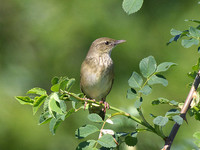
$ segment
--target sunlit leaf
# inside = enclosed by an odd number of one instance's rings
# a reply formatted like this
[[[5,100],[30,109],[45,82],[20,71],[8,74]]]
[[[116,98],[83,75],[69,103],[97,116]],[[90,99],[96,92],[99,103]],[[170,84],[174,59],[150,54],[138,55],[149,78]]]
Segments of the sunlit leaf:
[[[166,62],[159,64],[157,68],[156,72],[163,72],[168,70],[171,66],[175,66],[177,64],[170,62]]]
[[[49,122],[52,117],[49,113],[48,111],[46,112],[45,112],[40,115],[39,124],[39,125],[44,124],[48,122]]]
[[[43,95],[47,95],[47,94],[46,90],[45,90],[41,88],[35,87],[37,88],[33,88],[26,93],[27,94],[32,94]]]
[[[144,0],[123,0],[122,6],[124,10],[127,14],[131,14],[136,12],[142,7],[143,1]]]
[[[52,118],[49,124],[49,127],[52,134],[55,135],[56,130],[62,121],[61,119],[53,118]]]
[[[103,135],[100,139],[99,138],[97,142],[102,146],[108,148],[116,147],[117,146],[112,135],[108,134]]]
[[[127,94],[126,98],[129,99],[135,99],[137,95],[136,91],[132,88],[130,88],[127,90]]]
[[[34,99],[33,101],[30,97],[26,96],[16,96],[15,98],[17,99],[15,100],[19,100],[17,101],[21,103],[19,104],[32,105],[33,105],[34,101]]]
[[[84,126],[83,126],[77,129],[75,132],[76,137],[80,139],[86,137],[91,134],[96,132],[100,130],[95,126],[93,125],[86,125]]]
[[[172,116],[172,118],[177,124],[181,125],[183,122],[183,118],[178,115],[174,115],[176,116]]]
[[[149,85],[145,85],[140,91],[137,92],[141,93],[145,95],[149,95],[151,93],[152,89]]]
[[[151,85],[158,84],[162,84],[163,86],[167,86],[168,85],[168,81],[162,76],[154,75],[148,80],[148,84]]]
[[[168,121],[168,118],[166,117],[159,116],[157,117],[153,120],[153,123],[159,126],[165,126]]]
[[[69,91],[74,84],[75,83],[75,79],[73,78],[69,80],[66,87],[66,90]]]
[[[93,122],[103,122],[102,118],[97,114],[95,113],[90,114],[88,115],[88,119]]]
[[[182,31],[178,31],[178,30],[172,28],[170,31],[171,35],[176,36],[174,35],[178,35],[182,33]]]
[[[197,39],[191,38],[193,39],[186,40],[188,39],[183,39],[181,44],[182,44],[183,47],[188,48],[192,46],[193,45],[198,45],[199,44],[199,40]]]
[[[33,114],[35,114],[37,112],[40,107],[44,102],[47,96],[45,95],[43,95],[39,97],[34,101],[33,106]]]
[[[129,86],[133,88],[141,88],[143,81],[142,77],[136,72],[133,72],[132,75],[128,81]]]
[[[145,78],[147,78],[155,72],[156,70],[157,64],[156,66],[156,61],[153,56],[148,56],[150,57],[147,57],[141,60],[139,65],[140,71]]]
[[[200,30],[197,29],[193,27],[190,27],[189,30],[189,34],[190,32],[191,36],[196,37],[200,37]]]

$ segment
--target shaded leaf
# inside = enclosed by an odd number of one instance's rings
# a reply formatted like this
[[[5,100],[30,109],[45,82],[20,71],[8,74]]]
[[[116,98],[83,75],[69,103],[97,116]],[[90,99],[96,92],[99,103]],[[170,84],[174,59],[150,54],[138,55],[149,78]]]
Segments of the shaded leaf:
[[[127,91],[127,93],[126,98],[129,99],[135,99],[137,95],[136,91],[132,88],[129,88]]]
[[[199,132],[195,132],[193,135],[193,137],[200,140],[200,132],[198,131]]]
[[[140,91],[137,91],[145,95],[149,95],[151,93],[152,89],[149,85],[145,85]]]
[[[158,84],[162,84],[163,86],[167,86],[168,85],[168,81],[162,76],[154,75],[148,80],[148,84],[151,85]]]
[[[40,115],[39,121],[39,125],[44,124],[48,122],[49,122],[52,117],[49,113],[48,111],[43,113]]]
[[[141,60],[139,65],[140,71],[145,78],[149,77],[151,75],[155,72],[157,65],[156,66],[156,61],[153,56],[148,56],[150,57],[147,57]]]
[[[95,113],[90,114],[88,115],[88,119],[93,122],[103,122],[102,118],[97,114]]]
[[[166,62],[159,64],[157,68],[156,72],[163,72],[168,70],[171,66],[175,66],[177,64],[170,62]]]
[[[46,90],[45,90],[41,88],[35,87],[37,88],[33,88],[26,93],[27,94],[32,94],[43,95],[47,95],[47,94]]]
[[[108,134],[106,134],[102,136],[97,142],[102,146],[107,148],[116,147],[117,146],[112,135]]]
[[[98,131],[100,130],[95,126],[93,125],[86,125],[84,126],[83,126],[79,128],[75,131],[75,136],[80,139],[83,138],[87,137],[89,135]]]
[[[33,105],[34,101],[34,99],[33,101],[30,97],[26,96],[17,96],[15,97],[16,99],[17,100],[21,103],[19,104],[29,105]]]
[[[76,149],[77,150],[99,150],[97,148],[93,148],[96,142],[95,140],[86,140],[88,141],[84,141],[80,143]]]
[[[124,0],[122,4],[122,6],[124,10],[127,14],[131,14],[136,12],[142,7],[143,1],[144,0]]]
[[[56,130],[62,121],[61,119],[53,118],[52,118],[49,125],[50,131],[54,136],[55,134]]]
[[[141,88],[143,81],[142,77],[136,72],[133,72],[132,75],[128,81],[129,86],[133,88]]]
[[[166,117],[159,116],[157,117],[153,120],[153,122],[154,124],[160,126],[165,126],[168,121],[168,118]]]
[[[125,138],[125,143],[129,146],[135,146],[137,143],[137,138],[136,137],[128,136]]]
[[[197,39],[191,38],[193,39],[186,40],[188,39],[183,39],[181,44],[182,44],[183,47],[188,48],[192,46],[193,45],[198,45],[199,44],[199,40]]]
[[[57,84],[59,82],[59,78],[55,76],[55,77],[52,78],[51,83],[53,85]]]

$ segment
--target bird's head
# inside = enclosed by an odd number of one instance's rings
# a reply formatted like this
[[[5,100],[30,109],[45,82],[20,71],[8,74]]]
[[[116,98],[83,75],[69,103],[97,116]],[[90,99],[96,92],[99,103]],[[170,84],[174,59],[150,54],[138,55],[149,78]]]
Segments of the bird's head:
[[[117,40],[105,37],[101,37],[103,38],[99,38],[95,40],[92,44],[90,48],[90,51],[94,51],[93,52],[101,54],[106,53],[111,54],[112,49],[117,45],[121,43],[125,42],[125,40]]]

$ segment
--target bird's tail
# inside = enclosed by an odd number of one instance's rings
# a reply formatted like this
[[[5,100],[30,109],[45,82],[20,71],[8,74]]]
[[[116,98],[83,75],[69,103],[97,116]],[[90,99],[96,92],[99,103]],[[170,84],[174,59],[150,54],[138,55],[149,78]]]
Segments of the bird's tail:
[[[102,119],[103,121],[105,117],[105,112],[103,108],[105,107],[101,106],[98,106],[90,105],[89,108],[89,113],[92,114],[90,113],[95,113],[99,115]]]

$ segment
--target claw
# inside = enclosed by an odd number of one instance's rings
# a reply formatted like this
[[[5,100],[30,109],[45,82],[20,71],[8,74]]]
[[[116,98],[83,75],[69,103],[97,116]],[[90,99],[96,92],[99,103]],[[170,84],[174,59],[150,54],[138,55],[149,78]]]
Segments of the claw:
[[[110,108],[108,103],[104,101],[100,101],[100,104],[104,104],[104,108],[101,110],[104,111],[106,114],[106,109],[109,109]]]

